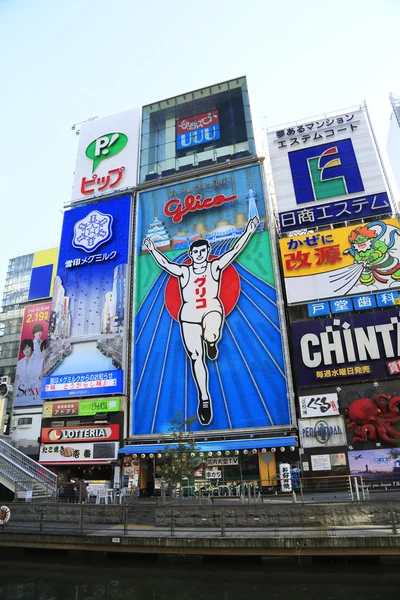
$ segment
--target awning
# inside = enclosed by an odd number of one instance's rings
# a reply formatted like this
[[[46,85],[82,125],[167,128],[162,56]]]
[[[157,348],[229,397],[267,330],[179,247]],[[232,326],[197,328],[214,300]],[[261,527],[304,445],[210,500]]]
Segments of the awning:
[[[205,442],[199,442],[195,444],[200,452],[214,452],[218,451],[251,449],[270,448],[274,447],[276,448],[283,447],[287,448],[292,446],[297,447],[297,438],[293,436],[284,436],[286,437],[238,440],[225,440]],[[128,445],[119,450],[119,454],[135,454],[164,453],[166,445],[170,449],[174,449],[174,444],[138,444]]]

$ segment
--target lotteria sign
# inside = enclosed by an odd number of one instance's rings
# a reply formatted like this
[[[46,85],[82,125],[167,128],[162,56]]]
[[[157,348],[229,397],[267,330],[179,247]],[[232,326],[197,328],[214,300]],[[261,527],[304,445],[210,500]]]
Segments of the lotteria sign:
[[[42,443],[50,443],[57,442],[64,443],[90,440],[91,441],[114,441],[119,439],[119,432],[120,428],[118,424],[109,424],[111,425],[106,425],[70,427],[48,428],[43,428],[41,432],[41,437]]]
[[[300,387],[318,385],[325,381],[333,382],[359,378],[386,378],[393,375],[398,375],[400,371],[400,309],[394,309],[373,313],[365,313],[353,316],[298,322],[292,324],[293,344],[298,383]]]
[[[43,418],[69,416],[91,416],[98,413],[117,412],[120,410],[120,398],[114,398],[110,399],[102,399],[90,401],[45,402],[43,406]]]
[[[214,110],[191,117],[181,119],[176,122],[176,145],[178,150],[184,149],[189,147],[214,141],[220,139],[220,127],[218,110]]]

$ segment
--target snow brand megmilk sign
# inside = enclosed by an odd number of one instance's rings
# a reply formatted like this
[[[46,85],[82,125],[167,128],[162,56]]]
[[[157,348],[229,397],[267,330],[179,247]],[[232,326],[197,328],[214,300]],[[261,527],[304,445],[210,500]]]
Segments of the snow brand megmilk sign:
[[[48,337],[43,364],[42,397],[48,399],[109,395],[124,392],[125,332],[125,313],[128,270],[130,215],[131,197],[126,196],[75,207],[65,212],[60,247],[59,259],[52,302]]]
[[[386,378],[392,376],[398,376],[400,372],[400,309],[393,309],[374,313],[366,313],[338,318],[324,319],[296,322],[292,324],[292,333],[297,380],[300,387],[320,385],[324,383],[334,383],[352,379]]]

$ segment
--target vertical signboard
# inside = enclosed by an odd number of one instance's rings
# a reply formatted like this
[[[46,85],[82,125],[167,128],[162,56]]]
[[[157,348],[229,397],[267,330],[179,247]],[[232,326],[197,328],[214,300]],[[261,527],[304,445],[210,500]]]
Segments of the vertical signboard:
[[[60,252],[51,310],[49,329],[49,337],[44,364],[44,376],[42,386],[42,398],[53,398],[77,396],[94,396],[124,392],[125,313],[129,240],[131,198],[126,196],[74,208],[65,213],[60,248]]]
[[[43,364],[46,351],[49,323],[51,311],[51,303],[43,303],[25,307],[22,326],[16,374],[16,380],[14,394],[14,407],[31,406],[37,406],[43,403],[40,392],[43,373]]]
[[[392,212],[381,167],[370,130],[367,123],[364,109],[361,109],[279,129],[268,134],[268,143],[281,231],[289,231],[327,225],[334,222],[348,221]]]
[[[58,258],[58,248],[51,248],[53,249],[39,251],[34,253],[33,258],[31,276],[28,295],[28,300],[31,301],[35,300],[46,299],[52,296]]]
[[[184,182],[140,193],[138,203],[136,262],[136,299],[132,434],[166,433],[178,409],[183,417],[196,416],[193,428],[199,430],[206,427],[211,430],[288,425],[290,421],[281,333],[261,175],[259,166],[253,166]]]
[[[137,180],[138,146],[139,141],[139,109],[128,111],[104,118],[86,122],[80,127],[79,143],[72,190],[72,201],[76,201],[113,193],[135,187]]]

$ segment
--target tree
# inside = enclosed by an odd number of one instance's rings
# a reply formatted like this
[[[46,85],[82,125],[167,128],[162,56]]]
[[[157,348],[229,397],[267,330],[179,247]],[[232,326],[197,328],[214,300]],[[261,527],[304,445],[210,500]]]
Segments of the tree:
[[[181,416],[178,410],[176,415],[171,422],[169,429],[169,436],[172,442],[164,447],[165,455],[164,464],[159,465],[156,470],[157,477],[163,478],[161,479],[173,488],[183,480],[193,477],[198,467],[198,460],[194,459],[191,455],[200,452],[195,442],[191,437],[191,427],[196,417],[191,417],[185,420]]]

